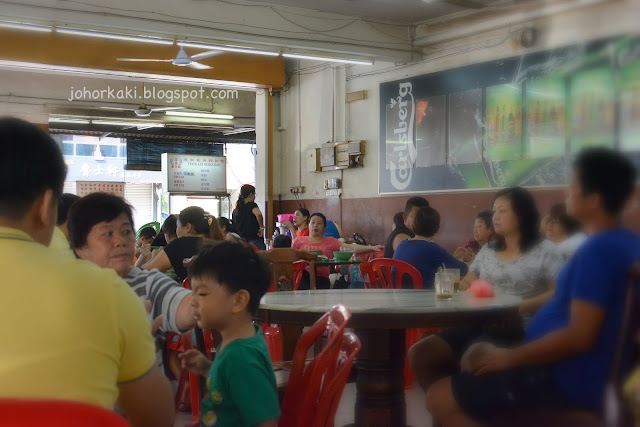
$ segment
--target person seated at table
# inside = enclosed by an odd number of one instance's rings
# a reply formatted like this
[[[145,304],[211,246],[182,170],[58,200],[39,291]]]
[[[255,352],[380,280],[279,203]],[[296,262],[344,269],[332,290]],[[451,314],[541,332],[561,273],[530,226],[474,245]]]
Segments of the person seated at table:
[[[216,218],[212,215],[204,211],[201,207],[191,206],[182,210],[178,216],[176,233],[178,238],[170,243],[152,259],[144,264],[142,268],[148,270],[158,269],[161,273],[173,268],[180,281],[183,281],[187,276],[187,270],[184,266],[183,261],[196,255],[200,249],[204,239],[208,239],[216,241],[225,240]]]
[[[273,243],[273,248],[291,248],[292,246],[292,240],[290,236],[286,235],[278,235],[274,238]]]
[[[581,232],[581,224],[574,218],[568,215],[564,204],[557,204],[550,209],[549,220],[546,231],[547,238],[556,244],[560,253],[565,261],[572,257],[586,239],[586,235]]]
[[[135,258],[138,258],[140,255],[142,246],[146,244],[150,246],[157,235],[156,231],[153,227],[149,226],[143,228],[140,230],[138,239],[135,242]]]
[[[169,243],[177,238],[176,232],[177,224],[177,215],[173,214],[167,217],[163,223],[158,234],[151,243],[150,246],[155,247],[165,247]]]
[[[71,249],[68,238],[69,233],[68,230],[68,214],[72,204],[80,198],[79,196],[69,193],[64,193],[60,198],[58,206],[58,214],[57,221],[49,247],[71,258],[75,258],[75,255]]]
[[[485,245],[479,252],[460,285],[461,290],[467,289],[472,282],[479,278],[493,285],[497,293],[513,295],[523,298],[519,311],[525,322],[553,295],[555,279],[563,264],[563,260],[555,245],[540,236],[538,225],[539,215],[533,198],[527,190],[519,187],[502,189],[496,194],[493,206],[493,223],[496,235],[495,240]],[[522,340],[524,332],[521,323],[502,325],[470,326],[443,330],[416,343],[409,351],[409,363],[419,383],[425,389],[432,383],[457,367],[459,360],[468,346],[483,335],[499,338],[505,342],[516,343]]]
[[[169,382],[154,365],[154,346],[145,309],[129,286],[112,271],[102,269],[91,263],[66,256],[48,248],[56,223],[58,201],[63,191],[66,168],[59,146],[46,132],[27,122],[12,118],[0,118],[0,137],[3,152],[0,158],[0,265],[2,271],[2,308],[0,316],[3,326],[2,336],[3,350],[0,355],[0,399],[38,399],[82,402],[114,411],[116,401],[132,426],[173,426],[174,411],[172,394]]]
[[[310,214],[308,210],[304,208],[300,208],[295,211],[294,216],[294,223],[287,221],[283,224],[288,228],[291,233],[291,237],[295,240],[296,237],[301,236],[309,236],[309,220]]]
[[[262,257],[249,247],[228,242],[224,242],[202,250],[190,267],[190,275],[193,293],[192,306],[199,328],[220,331],[222,340],[213,363],[201,353],[193,349],[181,354],[182,366],[193,373],[207,378],[207,392],[201,406],[201,425],[208,426],[212,425],[242,427],[257,426],[261,427],[276,426],[280,413],[275,378],[269,352],[260,325],[252,323],[261,299],[269,288],[271,277],[268,265]]]
[[[392,258],[396,249],[401,242],[415,236],[413,229],[413,221],[418,209],[422,207],[428,207],[429,203],[425,198],[417,196],[407,199],[403,216],[403,222],[402,226],[396,226],[389,236],[384,247],[384,258]]]
[[[440,215],[434,208],[424,206],[418,209],[414,217],[413,228],[415,235],[413,238],[405,240],[398,245],[393,258],[410,264],[415,267],[421,273],[423,281],[421,285],[423,289],[433,289],[434,285],[434,280],[436,271],[443,266],[447,268],[460,269],[461,277],[467,273],[468,267],[464,262],[459,261],[452,256],[444,249],[434,242],[434,238],[440,227]],[[403,279],[403,287],[410,287],[405,282],[410,278],[405,275]]]
[[[465,243],[464,247],[458,248],[455,250],[453,256],[459,260],[469,264],[472,263],[480,249],[486,245],[489,241],[493,239],[494,232],[493,223],[493,212],[490,210],[482,210],[475,216],[473,231],[473,239]]]
[[[70,215],[69,225],[71,246],[79,258],[90,261],[101,267],[114,270],[131,288],[142,302],[149,300],[151,304],[150,313],[153,320],[162,315],[162,322],[159,326],[156,342],[156,361],[158,366],[162,366],[162,352],[164,348],[164,338],[167,332],[181,333],[192,328],[195,324],[190,306],[191,295],[189,290],[185,289],[173,280],[156,270],[150,271],[134,267],[131,263],[135,249],[135,238],[131,207],[124,199],[114,195],[103,193],[93,193],[82,198],[73,205]]]
[[[236,243],[240,243],[244,241],[237,233],[233,232],[233,226],[231,222],[228,218],[224,217],[219,217],[218,220],[219,225],[224,236],[225,240]]]
[[[320,250],[325,257],[332,259],[334,251],[340,251],[341,248],[346,248],[352,250],[357,253],[362,253],[370,251],[378,251],[382,250],[382,246],[378,245],[372,246],[366,246],[355,244],[348,244],[340,241],[333,237],[327,237],[323,236],[326,225],[326,217],[320,213],[313,213],[310,217],[309,228],[310,232],[309,236],[300,236],[293,241],[292,248],[300,250]],[[330,267],[317,267],[316,272],[316,289],[330,289],[330,284],[329,276],[330,272]],[[304,290],[310,289],[310,280],[309,267],[308,265],[302,277],[299,289]]]
[[[557,280],[557,288],[552,300],[539,310],[529,325],[524,344],[511,349],[498,347],[491,343],[478,344],[467,356],[466,372],[443,379],[432,386],[427,395],[427,406],[435,421],[444,426],[472,426],[484,422],[494,415],[530,408],[555,410],[576,409],[599,411],[603,408],[606,383],[609,375],[620,327],[627,286],[627,278],[631,265],[640,258],[640,236],[622,227],[622,213],[626,202],[634,192],[636,173],[630,159],[612,150],[595,147],[579,153],[575,161],[567,199],[567,207],[570,214],[583,223],[590,236],[563,268]]]

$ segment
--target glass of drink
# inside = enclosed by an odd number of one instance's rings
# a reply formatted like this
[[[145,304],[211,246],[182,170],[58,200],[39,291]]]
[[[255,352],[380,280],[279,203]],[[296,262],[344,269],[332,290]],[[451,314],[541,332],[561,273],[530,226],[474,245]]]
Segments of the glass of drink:
[[[435,274],[435,285],[436,295],[438,299],[443,300],[451,300],[453,296],[454,287],[452,279],[447,271],[440,271]]]
[[[445,269],[445,273],[446,271],[448,273],[450,277],[454,287],[454,291],[457,292],[459,291],[460,280],[460,269]]]

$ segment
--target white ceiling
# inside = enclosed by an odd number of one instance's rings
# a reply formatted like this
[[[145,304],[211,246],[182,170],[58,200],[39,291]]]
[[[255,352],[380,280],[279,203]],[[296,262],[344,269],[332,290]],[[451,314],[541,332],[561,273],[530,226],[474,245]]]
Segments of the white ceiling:
[[[459,6],[453,3],[465,4],[465,1],[445,0],[260,0],[250,3],[258,3],[299,8],[365,18],[370,18],[387,21],[394,21],[400,23],[414,23],[433,19],[460,12],[470,10],[465,7]],[[472,0],[468,2],[486,5],[498,3],[498,0]]]

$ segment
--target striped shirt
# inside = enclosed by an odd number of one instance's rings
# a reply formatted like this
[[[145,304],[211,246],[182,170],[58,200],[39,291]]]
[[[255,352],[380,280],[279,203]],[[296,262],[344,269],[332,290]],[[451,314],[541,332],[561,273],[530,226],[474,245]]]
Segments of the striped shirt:
[[[156,353],[156,364],[162,367],[162,355],[167,332],[183,333],[179,329],[176,320],[176,312],[182,300],[192,292],[182,287],[176,282],[156,269],[149,271],[134,267],[129,273],[125,279],[125,281],[138,296],[141,302],[148,300],[152,303],[151,312],[149,316],[151,320],[160,315],[163,315],[163,322],[159,329],[155,335]]]

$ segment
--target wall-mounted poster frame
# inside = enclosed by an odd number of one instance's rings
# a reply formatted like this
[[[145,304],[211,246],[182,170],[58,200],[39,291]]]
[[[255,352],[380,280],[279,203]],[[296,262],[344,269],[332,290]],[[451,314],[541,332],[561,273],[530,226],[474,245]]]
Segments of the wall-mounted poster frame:
[[[640,166],[640,137],[634,126],[640,119],[634,115],[621,119],[620,106],[623,101],[630,102],[625,91],[640,90],[631,69],[625,80],[624,68],[640,62],[639,38],[619,37],[467,66],[380,84],[380,131],[379,190],[381,194],[489,189],[507,186],[546,187],[566,185],[574,152],[583,146],[603,145],[625,150],[636,165]],[[593,123],[603,123],[596,142],[588,140],[588,136],[575,131],[573,116],[577,97],[591,79],[598,85],[597,96],[596,105],[614,106],[605,108],[607,116]],[[443,145],[439,126],[425,126],[418,141],[417,118],[425,106],[419,101],[446,98],[446,130]],[[423,140],[435,141],[446,150],[443,157],[439,152],[424,161],[419,159],[419,145]],[[469,100],[460,100],[461,94],[475,94],[480,97],[479,107]],[[443,119],[432,114],[437,123],[442,123]],[[620,142],[621,133],[626,137],[624,144]],[[438,131],[429,136],[429,128]],[[611,80],[610,75],[624,77]],[[409,124],[413,116],[413,129]],[[467,153],[462,147],[471,148]]]

